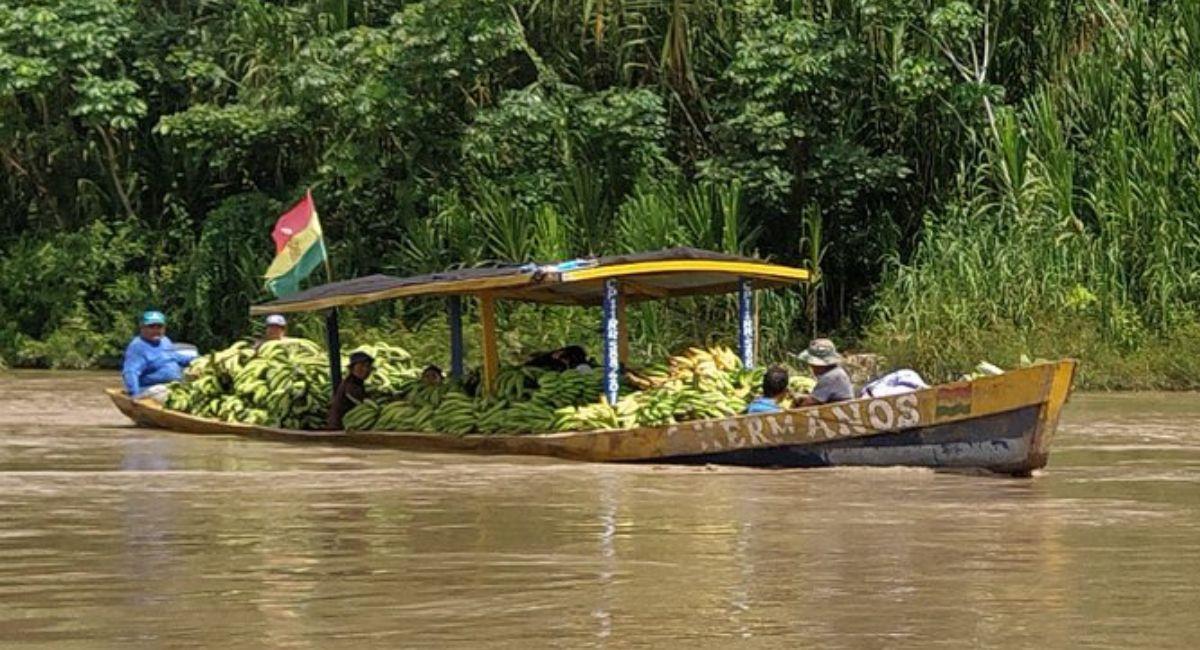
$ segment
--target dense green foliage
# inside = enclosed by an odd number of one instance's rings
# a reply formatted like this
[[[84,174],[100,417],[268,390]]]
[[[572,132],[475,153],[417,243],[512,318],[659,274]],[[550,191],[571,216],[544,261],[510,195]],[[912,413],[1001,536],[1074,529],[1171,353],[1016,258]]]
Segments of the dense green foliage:
[[[1071,354],[1085,358],[1084,377],[1093,386],[1200,386],[1200,169],[1200,5],[1193,3],[1147,7],[1131,3],[1130,10],[1098,3],[1090,19],[1096,27],[1085,34],[1051,78],[1021,100],[997,109],[993,137],[962,173],[954,196],[926,218],[923,241],[909,264],[896,268],[877,303],[873,342],[922,367],[946,371],[982,355],[1007,361],[1026,351],[1047,355]]]
[[[1200,248],[1195,219],[1200,18],[1191,3],[1120,0],[420,0],[0,0],[0,355],[19,364],[83,365],[119,349],[137,311],[152,304],[170,312],[176,337],[211,348],[247,332],[246,306],[265,297],[257,276],[271,260],[270,223],[312,186],[339,278],[380,271],[404,274],[491,261],[545,260],[679,244],[762,255],[821,270],[821,283],[810,291],[773,294],[763,300],[764,344],[773,353],[817,330],[867,334],[869,344],[942,373],[975,358],[1076,352],[1108,358],[1133,359],[1169,339],[1194,348]],[[733,332],[732,305],[716,299],[639,308],[633,320],[635,351],[656,357],[679,343]],[[509,349],[595,337],[594,314],[508,309]],[[418,303],[360,309],[354,328],[437,331],[438,304]],[[1190,369],[1168,360],[1142,370],[1177,386]]]

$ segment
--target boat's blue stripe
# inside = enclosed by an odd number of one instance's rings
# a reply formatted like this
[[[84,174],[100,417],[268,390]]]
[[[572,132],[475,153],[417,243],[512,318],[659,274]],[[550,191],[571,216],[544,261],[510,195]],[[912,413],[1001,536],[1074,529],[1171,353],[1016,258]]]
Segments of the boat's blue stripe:
[[[1037,425],[1038,405],[974,419],[872,436],[804,445],[792,445],[672,457],[649,461],[690,464],[718,464],[771,467],[816,467],[838,465],[908,465],[938,467],[962,467],[969,466],[1002,468],[1022,463],[1029,451],[1029,441]]]

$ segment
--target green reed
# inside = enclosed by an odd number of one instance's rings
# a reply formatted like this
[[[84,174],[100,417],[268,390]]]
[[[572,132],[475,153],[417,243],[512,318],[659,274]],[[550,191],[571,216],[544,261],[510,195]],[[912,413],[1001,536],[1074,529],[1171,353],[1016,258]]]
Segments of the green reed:
[[[1095,33],[1086,50],[1066,61],[1056,76],[1018,106],[998,112],[994,134],[973,167],[961,174],[958,199],[928,219],[923,239],[910,262],[895,265],[875,307],[870,339],[903,361],[930,364],[936,373],[949,374],[981,357],[1010,363],[1022,352],[1046,355],[1090,353],[1101,368],[1109,361],[1141,357],[1196,324],[1200,302],[1200,187],[1197,84],[1200,80],[1200,13],[1191,7],[1161,7],[1155,14],[1133,2],[1102,5],[1108,20],[1124,27]]]

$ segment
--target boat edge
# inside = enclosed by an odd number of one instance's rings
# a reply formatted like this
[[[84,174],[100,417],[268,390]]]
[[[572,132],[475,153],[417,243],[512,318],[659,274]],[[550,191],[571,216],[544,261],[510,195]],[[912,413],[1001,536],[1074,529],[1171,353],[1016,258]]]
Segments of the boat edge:
[[[138,425],[187,433],[235,435],[268,440],[330,442],[346,445],[425,451],[548,456],[571,460],[598,462],[669,462],[673,454],[660,453],[643,457],[622,457],[611,449],[609,454],[599,453],[599,445],[577,446],[569,442],[581,440],[581,435],[601,434],[605,437],[664,435],[667,427],[595,432],[568,432],[515,436],[481,435],[454,436],[407,432],[387,432],[301,431],[225,422],[167,410],[156,403],[131,399],[119,389],[107,389],[107,393],[119,410]],[[986,468],[992,471],[1025,477],[1046,465],[1052,440],[1064,405],[1069,397],[1078,365],[1074,358],[1041,364],[1044,372],[1038,405],[1039,415],[1024,462],[1012,467]],[[874,436],[887,436],[913,431],[924,426],[870,434]],[[964,382],[933,386],[931,390]]]

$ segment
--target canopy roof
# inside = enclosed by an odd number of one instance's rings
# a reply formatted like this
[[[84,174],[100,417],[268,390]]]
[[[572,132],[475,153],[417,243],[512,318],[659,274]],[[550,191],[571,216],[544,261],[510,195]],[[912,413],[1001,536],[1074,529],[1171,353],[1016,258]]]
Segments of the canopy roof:
[[[659,251],[580,260],[548,265],[503,265],[463,269],[403,278],[379,274],[316,286],[288,297],[251,307],[251,313],[256,315],[281,312],[311,311],[342,306],[353,306],[402,297],[455,295],[487,293],[495,297],[530,302],[572,305],[598,305],[602,302],[604,281],[612,277],[621,280],[623,294],[631,301],[736,291],[740,279],[750,279],[756,288],[771,288],[808,281],[808,270],[768,263],[762,260],[688,248],[672,248]]]

